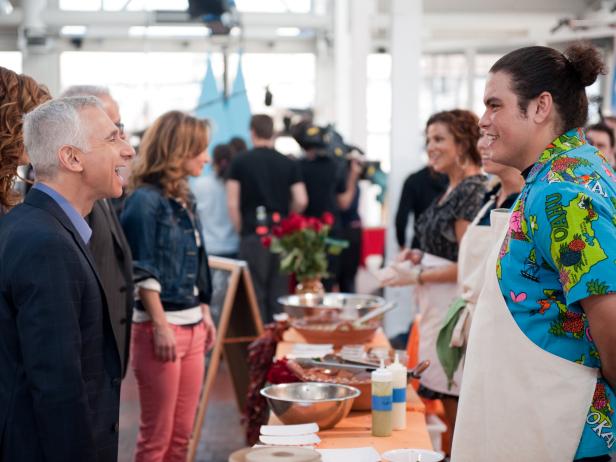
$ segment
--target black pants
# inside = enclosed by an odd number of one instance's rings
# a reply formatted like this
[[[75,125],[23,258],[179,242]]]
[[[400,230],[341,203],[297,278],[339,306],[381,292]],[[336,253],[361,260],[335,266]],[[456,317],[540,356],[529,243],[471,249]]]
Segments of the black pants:
[[[271,253],[269,249],[265,248],[262,244],[259,236],[255,235],[241,236],[240,243],[239,258],[247,262],[251,275],[262,319],[265,324],[273,321],[273,314],[281,312],[281,307],[277,301],[278,297],[288,294],[288,277],[279,271],[280,261],[278,255]]]
[[[327,267],[328,277],[321,278],[323,285],[326,292],[331,292],[335,287],[337,283],[337,279],[339,271],[341,259],[341,255],[339,254],[337,255],[327,254]],[[342,239],[342,230],[339,228],[335,228],[330,231],[329,236],[334,239]]]
[[[361,225],[357,227],[351,227],[343,229],[340,237],[348,242],[348,247],[344,249],[340,255],[337,277],[337,281],[340,291],[344,293],[356,293],[355,280],[360,263],[361,257],[362,231]]]

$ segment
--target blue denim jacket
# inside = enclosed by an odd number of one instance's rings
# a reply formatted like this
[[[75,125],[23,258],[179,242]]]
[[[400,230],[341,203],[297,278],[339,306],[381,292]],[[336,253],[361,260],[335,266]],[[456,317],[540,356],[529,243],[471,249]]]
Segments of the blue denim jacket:
[[[149,278],[155,278],[161,285],[161,300],[166,311],[173,311],[193,307],[203,303],[209,303],[211,296],[211,277],[199,219],[193,200],[192,214],[202,245],[197,247],[193,223],[186,209],[173,199],[164,196],[161,189],[154,186],[147,185],[137,188],[127,199],[121,217],[121,223],[132,252],[136,282]],[[198,296],[194,290],[195,285],[198,289]]]

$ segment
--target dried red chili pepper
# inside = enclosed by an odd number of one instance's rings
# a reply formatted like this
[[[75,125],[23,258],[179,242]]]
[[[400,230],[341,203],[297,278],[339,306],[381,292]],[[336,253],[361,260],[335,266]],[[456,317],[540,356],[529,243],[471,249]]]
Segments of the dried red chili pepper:
[[[265,326],[265,330],[264,334],[250,344],[248,348],[249,378],[250,379],[245,407],[243,413],[242,422],[245,426],[247,444],[252,445],[258,442],[260,433],[260,426],[267,423],[269,415],[269,410],[265,398],[260,395],[260,390],[264,387],[276,350],[277,343],[282,340],[283,333],[289,326],[288,322],[276,322]]]

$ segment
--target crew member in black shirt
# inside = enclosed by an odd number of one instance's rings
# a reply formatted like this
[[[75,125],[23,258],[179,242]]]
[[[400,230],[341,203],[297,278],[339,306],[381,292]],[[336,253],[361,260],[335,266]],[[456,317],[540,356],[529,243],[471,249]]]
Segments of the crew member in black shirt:
[[[308,204],[304,213],[306,216],[320,218],[326,211],[334,215],[334,223],[329,235],[336,238],[344,238],[341,216],[341,212],[347,210],[352,204],[357,191],[357,184],[362,168],[360,163],[356,160],[349,161],[348,168],[346,159],[338,157],[327,150],[326,136],[323,128],[315,126],[305,120],[296,125],[292,130],[293,136],[304,150],[305,154],[300,160],[301,175],[305,184],[308,197]],[[340,270],[340,260],[339,256],[328,255],[328,271],[332,277],[328,278],[323,281],[326,290],[331,291],[336,283],[336,277]]]
[[[260,236],[257,232],[257,210],[265,212],[264,218],[270,225],[272,216],[276,214],[282,219],[292,211],[300,214],[305,208],[307,203],[306,191],[297,162],[285,156],[274,149],[274,131],[272,118],[266,115],[254,115],[251,119],[250,126],[253,149],[236,155],[231,165],[229,179],[226,184],[228,205],[230,217],[240,236],[239,257],[248,263],[263,320],[268,323],[273,319],[273,315],[280,310],[277,301],[278,297],[288,293],[288,279],[280,273],[278,255],[272,253],[260,243]]]

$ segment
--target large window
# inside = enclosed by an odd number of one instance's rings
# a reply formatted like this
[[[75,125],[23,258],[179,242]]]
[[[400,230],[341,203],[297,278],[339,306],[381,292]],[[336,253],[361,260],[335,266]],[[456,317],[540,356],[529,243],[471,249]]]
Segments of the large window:
[[[474,99],[472,108],[480,118],[485,109],[483,102],[483,97],[487,78],[489,71],[492,66],[502,55],[496,54],[478,54],[475,59],[474,84]]]
[[[421,60],[421,70],[422,76],[419,99],[420,128],[432,114],[439,111],[461,107],[467,107],[468,101],[468,91],[467,84],[468,74],[465,55],[460,54],[450,54],[446,55],[424,55]],[[390,142],[392,97],[391,92],[391,54],[370,54],[367,61],[367,154],[369,158],[381,161],[382,166],[385,171],[389,171],[390,165]]]
[[[314,54],[304,53],[300,54],[245,54],[242,59],[244,75],[249,99],[253,113],[260,112],[271,112],[266,108],[264,99],[266,86],[268,86],[273,95],[273,106],[277,108],[293,108],[306,109],[314,106],[315,98],[315,69],[316,63]],[[235,72],[236,64],[231,64],[231,69]]]
[[[382,169],[387,173],[390,169],[390,155],[391,107],[392,103],[391,86],[391,56],[387,54],[372,54],[367,57],[366,119],[367,143],[365,147],[367,159],[380,161]],[[360,185],[362,189],[360,207],[360,212],[364,226],[380,226],[383,221],[381,204],[377,201],[377,197],[381,192],[381,187],[363,182]]]
[[[120,105],[122,116],[127,128],[132,131],[144,129],[158,116],[164,112],[173,109],[191,111],[196,108],[206,70],[206,55],[194,53],[142,53],[66,52],[61,55],[61,80],[62,88],[77,84],[107,85]],[[268,85],[274,96],[273,105],[278,108],[292,107],[307,108],[314,105],[315,58],[313,54],[244,54],[242,59],[247,95],[253,112],[272,111],[266,107],[264,101],[265,89]],[[222,84],[223,58],[219,52],[211,56],[214,73],[218,81]],[[229,86],[233,82],[237,68],[238,54],[229,56]]]
[[[420,129],[422,128],[430,116],[436,112],[458,108],[472,109],[479,117],[484,113],[483,94],[490,67],[503,55],[495,54],[476,54],[474,61],[472,97],[472,101],[469,101],[468,62],[464,54],[434,54],[423,56],[421,60],[421,85],[419,96]],[[381,160],[384,170],[389,171],[391,116],[391,57],[387,54],[375,54],[369,56],[367,61],[368,71],[367,100],[367,153],[370,158]],[[601,82],[605,83],[605,78],[601,78],[586,90],[591,104],[589,108],[589,120],[594,121],[598,119],[598,100],[601,93]]]
[[[59,5],[61,9],[70,10],[87,11],[108,10],[106,11],[133,10],[188,10],[188,0],[60,0]]]
[[[92,11],[101,10],[116,11],[125,9],[134,11],[137,10],[186,10],[188,7],[188,0],[60,0],[59,4],[61,9],[70,10]],[[257,12],[273,12],[277,13],[281,12],[306,13],[310,11],[312,6],[312,0],[236,0],[235,2],[238,10],[242,11]]]
[[[366,153],[369,159],[380,160],[383,171],[390,171],[390,142],[391,120],[391,56],[387,54],[370,54],[367,59],[367,103],[366,119],[367,127],[367,138]]]
[[[61,84],[63,89],[71,85],[80,84],[87,84],[108,86],[115,99],[119,102],[123,119],[129,131],[140,130],[144,128],[156,117],[167,110],[174,109],[189,111],[196,107],[200,90],[200,81],[205,73],[205,57],[190,53],[125,53],[103,52],[66,52],[61,55]]]
[[[447,54],[443,55],[424,55],[421,60],[421,68],[422,82],[419,100],[420,125],[423,126],[430,116],[436,112],[457,108],[466,108],[468,103],[468,90],[467,86],[468,74],[466,57],[462,54]]]
[[[22,73],[22,56],[21,52],[0,52],[0,65],[17,73]]]
[[[274,12],[278,13],[283,12],[302,13],[306,13],[310,12],[312,4],[312,0],[234,0],[239,11],[262,12]]]

